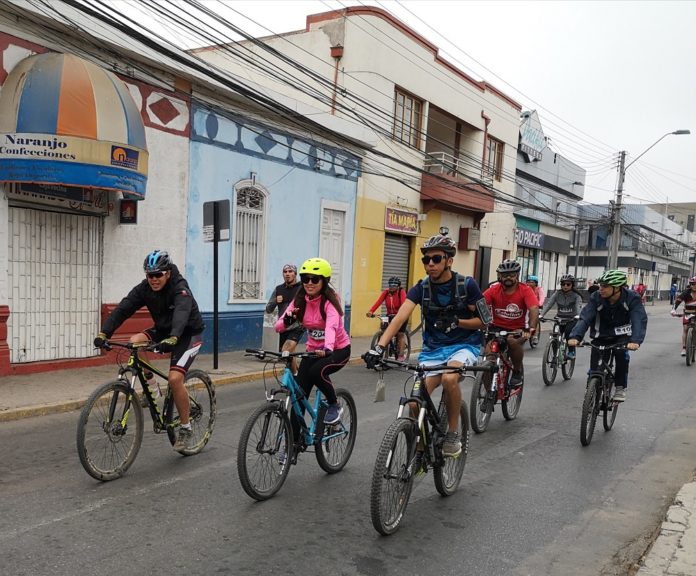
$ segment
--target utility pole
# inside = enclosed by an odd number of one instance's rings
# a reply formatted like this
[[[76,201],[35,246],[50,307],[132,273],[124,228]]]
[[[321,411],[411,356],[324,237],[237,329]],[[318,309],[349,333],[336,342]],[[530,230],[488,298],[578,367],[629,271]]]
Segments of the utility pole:
[[[621,222],[622,195],[626,169],[625,164],[626,151],[621,151],[620,155],[619,176],[615,202],[612,208],[612,214],[611,218],[612,228],[611,245],[608,257],[607,269],[613,269],[617,268],[619,244],[620,246]]]
[[[581,225],[582,221],[578,221],[575,226],[575,257],[574,276],[577,281],[578,273],[579,248]]]

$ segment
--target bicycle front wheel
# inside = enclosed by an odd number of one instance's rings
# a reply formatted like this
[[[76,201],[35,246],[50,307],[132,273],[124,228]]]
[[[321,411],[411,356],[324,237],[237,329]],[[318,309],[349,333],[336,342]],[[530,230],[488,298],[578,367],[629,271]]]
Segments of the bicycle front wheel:
[[[471,426],[475,433],[479,434],[485,432],[489,423],[495,402],[495,398],[488,398],[491,381],[493,375],[487,372],[478,372],[473,380],[470,404],[470,418]]]
[[[370,349],[374,350],[374,349],[377,344],[383,333],[380,329],[373,336],[372,341],[371,339]]]
[[[564,355],[562,367],[562,373],[563,377],[566,381],[571,379],[574,371],[575,363],[576,358],[568,358],[567,353],[568,353],[568,349],[567,345],[564,345],[561,354]]]
[[[558,341],[552,338],[548,342],[545,348],[542,366],[542,374],[544,382],[547,386],[551,386],[554,382],[557,375],[558,367]]]
[[[610,431],[612,428],[615,421],[619,406],[619,403],[612,400],[611,387],[605,391],[605,396],[607,404],[603,410],[603,426],[606,431]]]
[[[277,403],[269,402],[256,409],[247,420],[240,437],[237,456],[237,468],[240,482],[245,492],[252,498],[259,501],[267,500],[276,494],[286,480],[293,457],[292,431],[290,421],[286,413],[282,412]]]
[[[523,385],[509,390],[509,393],[506,399],[502,400],[501,406],[503,415],[506,420],[512,420],[517,417],[521,403],[523,391]]]
[[[184,384],[187,390],[189,398],[189,418],[192,428],[193,436],[190,442],[190,447],[181,453],[187,456],[199,453],[208,442],[212,434],[216,416],[216,398],[214,386],[208,374],[202,370],[190,370],[185,377]],[[172,446],[175,442],[180,420],[176,407],[172,406],[173,414],[171,420],[167,425],[167,433]]]
[[[80,462],[89,475],[101,481],[109,481],[123,476],[134,461],[141,446],[144,426],[142,410],[137,396],[125,382],[117,380],[102,385],[91,394],[80,414],[77,431],[77,448]]]
[[[685,342],[686,354],[685,360],[687,366],[691,366],[694,362],[694,349],[696,346],[696,342],[694,342],[694,329],[690,325],[687,329]]]
[[[591,377],[588,381],[582,408],[580,437],[582,446],[588,446],[592,439],[599,409],[599,399],[597,393],[602,382],[596,377]]]
[[[343,410],[340,421],[333,425],[324,425],[323,435],[316,447],[315,456],[320,467],[326,472],[330,474],[338,472],[343,469],[350,458],[354,446],[357,430],[357,414],[354,400],[352,396],[346,389],[337,388],[336,393],[339,405]]]
[[[435,487],[438,492],[443,496],[449,496],[456,492],[459,485],[465,468],[468,451],[469,435],[469,417],[466,402],[462,401],[460,405],[458,431],[462,446],[462,452],[456,457],[445,457],[441,463],[436,463],[433,470]],[[444,402],[440,406],[439,414],[441,423],[446,426],[447,424],[447,414]]]
[[[415,472],[411,469],[416,447],[415,442],[416,437],[415,430],[416,424],[408,418],[399,418],[390,425],[380,445],[373,473],[371,488],[371,517],[374,528],[382,535],[390,535],[397,530],[401,522],[411,494]]]

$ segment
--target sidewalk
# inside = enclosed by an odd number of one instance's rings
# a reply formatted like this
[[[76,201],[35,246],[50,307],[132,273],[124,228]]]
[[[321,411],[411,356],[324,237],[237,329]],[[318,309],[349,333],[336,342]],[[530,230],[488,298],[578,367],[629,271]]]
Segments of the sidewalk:
[[[23,376],[9,376],[0,379],[0,423],[23,418],[76,410],[82,406],[89,395],[99,384],[115,378],[118,369],[115,364],[96,367],[64,370]],[[637,576],[696,576],[696,480],[683,486],[669,510],[656,541],[643,559]],[[243,352],[227,352],[218,355],[218,370],[213,370],[213,357],[209,354],[199,356],[193,366],[206,370],[217,386],[259,379],[262,375],[264,363],[252,358],[245,357]],[[351,363],[361,363],[360,356],[369,348],[371,337],[353,337]],[[670,308],[669,301],[660,301],[646,306],[647,315],[667,315]],[[420,350],[422,344],[420,331],[412,337],[412,347],[414,351]],[[155,364],[166,368],[167,362]]]

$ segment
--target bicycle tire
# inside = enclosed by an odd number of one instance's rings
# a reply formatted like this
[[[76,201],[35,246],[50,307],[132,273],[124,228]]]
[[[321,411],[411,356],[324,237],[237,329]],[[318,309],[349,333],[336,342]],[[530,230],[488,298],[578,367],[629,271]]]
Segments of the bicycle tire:
[[[293,459],[293,441],[291,424],[287,414],[274,402],[268,402],[258,407],[248,418],[240,436],[237,455],[237,469],[240,482],[245,492],[252,498],[258,501],[264,501],[275,495],[285,482]],[[279,455],[284,449],[286,458],[281,462]]]
[[[564,345],[562,352],[564,355],[564,361],[561,366],[563,379],[567,381],[571,379],[574,372],[576,358],[568,358],[567,354],[568,350],[567,345]]]
[[[482,407],[487,396],[492,376],[490,373],[478,372],[474,378],[474,382],[472,388],[470,404],[469,408],[470,412],[470,424],[475,433],[478,434],[485,432],[490,421],[495,399],[489,399],[485,406],[485,411],[482,411]]]
[[[340,422],[334,425],[324,425],[322,437],[316,447],[315,456],[320,468],[330,474],[337,473],[344,468],[351,456],[354,447],[357,431],[357,415],[355,402],[351,394],[346,389],[336,388],[336,395],[339,403],[344,409]]]
[[[214,386],[208,374],[202,370],[190,370],[185,377],[184,383],[189,395],[190,412],[189,417],[193,434],[190,444],[190,448],[180,453],[186,456],[197,454],[202,450],[209,440],[213,432],[216,416],[216,395]],[[166,423],[167,434],[171,444],[175,443],[178,429],[179,419],[176,407],[172,403],[172,411],[171,422]]]
[[[620,403],[614,402],[612,401],[610,391],[608,391],[607,396],[607,405],[603,411],[603,426],[605,431],[610,431],[614,424]]]
[[[453,457],[443,458],[442,462],[436,463],[433,467],[433,474],[435,487],[439,494],[445,497],[452,495],[456,492],[461,481],[467,459],[469,439],[469,416],[466,402],[462,400],[460,404],[459,433],[462,445],[462,450],[459,456]],[[447,413],[444,403],[442,403],[439,410],[440,421],[446,426],[447,424]]]
[[[552,337],[546,345],[543,356],[542,369],[542,376],[546,386],[552,386],[557,376],[558,368],[558,341]]]
[[[602,383],[598,377],[591,377],[588,381],[582,407],[580,437],[582,446],[587,446],[591,443],[598,413],[598,403],[597,392]]]
[[[502,400],[501,405],[503,415],[506,420],[514,420],[518,415],[523,394],[524,384],[522,384],[518,387],[510,389],[505,399]]]
[[[694,328],[693,325],[691,329],[692,333],[692,337],[690,349],[691,360],[692,364],[696,363],[696,336],[694,336]]]
[[[383,333],[381,330],[378,330],[373,336],[371,341],[370,348],[372,350],[374,350],[377,344]]]
[[[693,349],[696,344],[694,341],[694,330],[692,326],[688,326],[685,340],[686,356],[685,358],[687,366],[691,366],[694,362],[694,351]]]
[[[389,535],[394,533],[399,527],[409,500],[415,475],[409,468],[415,455],[416,423],[408,418],[399,418],[390,424],[380,445],[372,476],[370,505],[372,525],[381,535]]]
[[[80,461],[83,467],[90,476],[101,481],[109,481],[123,476],[137,457],[142,442],[144,426],[142,409],[137,394],[131,390],[127,383],[117,380],[103,384],[93,391],[81,411],[77,429],[77,448]],[[127,424],[123,426],[123,419],[127,415]]]
[[[408,330],[406,330],[404,334],[405,334],[405,338],[404,355],[407,360],[409,359],[412,351],[411,344],[411,336]]]

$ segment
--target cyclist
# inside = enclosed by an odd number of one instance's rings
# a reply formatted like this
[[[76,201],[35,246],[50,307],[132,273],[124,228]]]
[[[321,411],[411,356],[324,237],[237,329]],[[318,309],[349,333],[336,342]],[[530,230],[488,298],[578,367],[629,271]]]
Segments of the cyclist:
[[[377,300],[366,314],[367,317],[374,318],[374,313],[380,306],[384,302],[387,314],[390,324],[397,312],[406,299],[406,292],[401,286],[401,281],[399,277],[394,276],[388,279],[388,288],[382,292]],[[399,328],[397,335],[397,352],[399,361],[403,361],[406,359],[404,354],[406,339],[405,334],[407,327],[407,320]]]
[[[513,370],[510,381],[511,386],[520,386],[523,381],[523,365],[524,353],[523,344],[530,337],[534,336],[538,324],[539,306],[537,298],[533,291],[528,285],[519,283],[520,263],[515,260],[506,259],[499,264],[496,270],[498,283],[491,285],[483,294],[492,311],[494,328],[510,331],[523,330],[522,338],[508,337],[510,359],[513,365]],[[529,328],[525,328],[525,319],[529,313]]]
[[[689,319],[688,321],[688,316],[692,314],[696,314],[696,275],[688,279],[688,288],[678,295],[675,300],[673,308],[671,311],[672,316],[676,316],[677,309],[682,302],[684,303],[683,331],[682,334],[682,348],[681,355],[682,357],[686,356],[686,335]]]
[[[303,263],[300,269],[301,286],[292,302],[276,323],[276,331],[281,332],[289,329],[299,321],[307,331],[306,351],[316,353],[316,357],[302,359],[297,375],[297,381],[307,397],[315,384],[325,397],[329,405],[324,417],[324,424],[336,424],[340,419],[343,408],[338,406],[337,397],[330,376],[346,365],[350,357],[351,341],[343,325],[343,312],[338,296],[330,284],[332,269],[329,262],[321,258],[310,258]]]
[[[368,351],[364,358],[368,367],[373,369],[384,353],[384,348],[404,322],[409,318],[416,305],[420,305],[423,319],[423,347],[418,357],[418,363],[428,366],[446,363],[454,367],[475,364],[480,351],[481,337],[479,330],[483,326],[476,304],[483,299],[479,286],[472,277],[461,275],[451,269],[456,250],[455,241],[444,235],[437,235],[428,239],[421,248],[423,264],[427,275],[408,291],[406,300],[402,305],[393,321],[387,328],[373,350]],[[426,377],[427,392],[432,392],[439,384],[443,386],[448,417],[448,427],[443,446],[443,456],[457,457],[462,451],[461,439],[458,434],[461,397],[458,373],[429,372]]]
[[[615,354],[615,390],[614,401],[621,402],[626,401],[626,391],[629,367],[629,350],[638,350],[645,337],[647,326],[647,315],[639,294],[627,287],[627,273],[615,269],[606,271],[598,278],[599,290],[593,293],[581,312],[579,320],[571,332],[568,342],[569,346],[576,346],[590,326],[595,326],[598,341],[605,343],[615,343],[627,339],[627,351]],[[601,352],[593,348],[591,355],[591,370],[597,370]],[[610,351],[604,351],[606,357]]]
[[[538,276],[534,275],[529,275],[527,278],[526,283],[533,291],[537,298],[539,307],[543,306],[545,299],[545,294],[543,289],[539,285],[539,281]],[[538,341],[539,324],[534,326],[535,332],[531,337],[535,345]]]
[[[579,314],[583,304],[582,298],[580,294],[575,288],[575,276],[566,274],[560,277],[560,282],[561,289],[555,292],[545,303],[540,313],[540,318],[543,319],[546,313],[556,305],[558,318],[565,320],[561,326],[563,336],[567,341],[572,330],[577,322],[575,318]],[[572,359],[575,358],[576,352],[575,347],[568,346],[567,357]]]
[[[159,342],[158,352],[171,352],[168,380],[181,421],[177,439],[173,447],[175,451],[182,453],[188,449],[192,434],[189,418],[189,397],[184,385],[184,378],[202,344],[201,334],[205,326],[197,304],[186,281],[166,251],[154,250],[146,256],[143,266],[146,278],[132,289],[121,301],[105,321],[99,334],[94,341],[95,347],[101,348],[122,323],[143,306],[147,307],[154,322],[154,326],[131,336],[130,343]]]
[[[270,297],[265,309],[266,313],[271,314],[277,307],[278,311],[278,316],[282,317],[288,306],[294,298],[302,284],[297,280],[297,267],[293,264],[284,264],[282,271],[284,282],[276,286]],[[297,323],[280,334],[279,339],[279,351],[283,351],[294,352],[298,343],[304,334],[304,330],[301,324]],[[293,358],[291,362],[291,369],[294,375],[298,369],[296,360]]]

